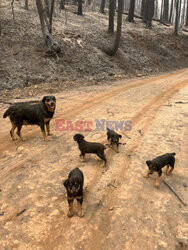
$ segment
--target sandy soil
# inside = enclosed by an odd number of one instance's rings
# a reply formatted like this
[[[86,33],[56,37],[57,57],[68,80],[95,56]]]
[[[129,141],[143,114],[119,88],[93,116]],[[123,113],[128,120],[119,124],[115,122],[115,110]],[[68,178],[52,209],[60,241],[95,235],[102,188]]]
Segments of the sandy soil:
[[[106,83],[102,86],[82,87],[55,94],[57,98],[57,109],[52,124],[53,135],[48,142],[44,142],[39,127],[24,127],[23,132],[26,141],[11,141],[9,134],[10,122],[6,119],[0,119],[0,153],[0,243],[1,249],[96,249],[149,249],[170,249],[188,249],[188,211],[162,181],[159,190],[154,185],[154,175],[149,179],[142,178],[147,170],[145,161],[167,152],[176,152],[176,165],[172,176],[162,176],[188,204],[187,179],[188,175],[187,162],[188,89],[188,69],[153,77],[138,80],[120,81],[110,86]],[[131,132],[120,132],[123,136],[122,140],[126,145],[120,145],[120,153],[116,153],[109,148],[106,151],[108,166],[103,168],[99,159],[94,156],[87,156],[85,163],[80,162],[78,147],[72,138],[76,131],[55,131],[55,119],[63,119],[74,122],[78,120],[93,121],[93,131],[82,131],[87,140],[106,143],[106,131],[95,131],[95,119],[105,119],[109,121],[122,121],[131,120],[133,124]],[[72,168],[79,167],[85,175],[84,200],[84,214],[83,219],[75,216],[70,219],[66,216],[68,208],[65,189],[62,183]],[[2,104],[0,110],[0,117],[9,105]],[[34,98],[40,99],[41,95]]]

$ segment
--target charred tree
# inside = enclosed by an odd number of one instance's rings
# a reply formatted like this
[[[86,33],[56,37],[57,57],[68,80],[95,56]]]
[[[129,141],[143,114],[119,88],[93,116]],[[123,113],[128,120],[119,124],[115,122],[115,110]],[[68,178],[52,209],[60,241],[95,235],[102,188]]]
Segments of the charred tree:
[[[176,0],[176,13],[175,22],[174,31],[174,35],[178,35],[178,31],[179,21],[179,0]]]
[[[101,0],[100,9],[100,13],[104,13],[105,5],[105,0]]]
[[[41,0],[36,0],[36,4],[39,16],[41,27],[42,33],[45,43],[48,47],[48,50],[46,52],[49,56],[54,55],[56,56],[57,62],[59,59],[58,54],[61,50],[59,44],[53,40],[52,35],[48,34],[50,33],[50,28],[48,23],[47,22],[47,18],[45,16],[46,12],[44,10]]]
[[[65,9],[65,5],[64,0],[60,0],[60,10]]]
[[[169,23],[172,23],[172,16],[174,3],[174,0],[172,0],[171,3],[170,12],[169,19]]]
[[[104,52],[109,55],[112,56],[116,54],[119,47],[121,37],[122,21],[122,16],[123,4],[123,0],[118,0],[118,9],[117,24],[117,28],[116,35],[113,47],[111,48],[104,49]]]
[[[168,18],[169,8],[169,0],[164,0],[163,4],[164,2],[163,9],[163,15],[162,19],[164,22],[168,22]]]
[[[114,0],[110,0],[109,3],[109,22],[108,33],[114,33],[114,20],[115,8],[115,4]]]
[[[145,12],[145,8],[146,0],[142,0],[141,9],[141,16],[143,17]]]
[[[134,16],[135,4],[135,0],[131,0],[130,3],[129,11],[127,19],[128,22],[134,22]]]
[[[50,17],[50,13],[49,4],[48,0],[44,0],[45,9],[48,17]]]
[[[152,26],[152,20],[154,13],[154,0],[146,0],[145,6],[145,10],[143,18],[143,20],[146,24],[147,29],[148,28],[151,28]]]
[[[28,0],[25,0],[25,4],[24,9],[26,10],[30,9],[28,7]]]
[[[186,17],[185,26],[188,26],[188,0],[187,1],[187,6],[186,13]]]
[[[82,10],[82,0],[78,0],[78,15],[83,15]]]
[[[49,20],[49,26],[50,24],[49,30],[50,35],[52,32],[52,23],[53,17],[54,5],[54,1],[56,0],[52,0],[51,3],[50,15]]]

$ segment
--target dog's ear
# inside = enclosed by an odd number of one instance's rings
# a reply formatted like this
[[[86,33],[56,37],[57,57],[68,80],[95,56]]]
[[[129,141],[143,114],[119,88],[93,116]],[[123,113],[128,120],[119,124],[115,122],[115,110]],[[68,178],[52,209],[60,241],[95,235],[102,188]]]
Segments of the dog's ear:
[[[43,104],[46,100],[46,96],[44,96],[42,100]]]
[[[69,183],[69,179],[66,179],[63,184],[64,184],[65,188],[67,188]]]
[[[120,140],[122,137],[122,135],[119,135]]]
[[[151,161],[146,161],[147,166],[149,167],[151,165]]]

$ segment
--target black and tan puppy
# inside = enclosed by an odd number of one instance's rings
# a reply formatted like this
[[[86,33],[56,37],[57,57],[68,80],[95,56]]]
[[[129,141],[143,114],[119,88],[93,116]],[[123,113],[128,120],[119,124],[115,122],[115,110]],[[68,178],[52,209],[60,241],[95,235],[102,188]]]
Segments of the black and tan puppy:
[[[56,106],[56,98],[53,96],[44,96],[41,102],[39,103],[32,103],[28,102],[17,103],[9,107],[6,111],[3,116],[4,119],[8,116],[9,116],[12,126],[12,130],[11,128],[10,133],[12,140],[15,140],[14,133],[14,131],[17,127],[17,133],[19,137],[20,137],[22,141],[23,139],[21,135],[21,129],[23,125],[39,125],[41,129],[43,136],[44,140],[47,140],[47,136],[45,130],[45,126],[46,124],[47,134],[50,135],[50,121],[52,118],[54,114]]]
[[[109,129],[108,127],[107,129],[107,139],[109,142],[111,147],[118,153],[119,151],[119,143],[120,145],[119,140],[120,139],[122,138],[122,136],[114,131]]]
[[[156,172],[157,176],[156,177],[155,186],[158,187],[159,185],[159,181],[160,177],[162,174],[162,168],[166,166],[167,166],[166,173],[167,175],[171,174],[174,168],[175,160],[174,154],[175,156],[176,154],[174,153],[168,153],[157,157],[150,161],[151,160],[146,161],[146,163],[149,169],[147,173],[144,177],[147,178],[149,178],[149,175],[152,174],[154,173],[152,172]],[[169,168],[169,167],[171,167],[170,171]]]
[[[67,215],[68,217],[72,217],[74,215],[73,206],[73,202],[75,198],[77,200],[78,210],[78,216],[81,217],[82,217],[82,210],[83,196],[83,192],[84,176],[82,172],[79,168],[75,168],[69,173],[68,178],[68,179],[64,181],[64,185],[67,190],[67,198],[69,206],[69,210]]]
[[[80,157],[82,157],[84,162],[85,158],[85,154],[92,153],[90,154],[95,154],[104,161],[104,166],[106,165],[107,161],[105,156],[104,151],[106,148],[103,144],[99,143],[92,142],[88,142],[84,140],[84,136],[81,134],[75,134],[73,138],[75,142],[76,140],[78,144],[78,146],[81,152]]]

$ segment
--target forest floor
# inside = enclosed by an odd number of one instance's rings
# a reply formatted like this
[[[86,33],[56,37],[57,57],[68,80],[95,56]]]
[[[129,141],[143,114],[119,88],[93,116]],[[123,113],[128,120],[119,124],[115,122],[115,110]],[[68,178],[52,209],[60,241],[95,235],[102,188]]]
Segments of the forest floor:
[[[62,54],[58,63],[52,58],[45,57],[45,49],[42,39],[38,16],[33,4],[27,13],[23,8],[23,1],[15,1],[15,21],[12,20],[9,2],[2,0],[0,11],[4,12],[2,24],[3,28],[0,43],[0,76],[1,95],[0,118],[9,106],[6,102],[16,102],[24,100],[40,100],[44,94],[53,93],[57,99],[57,106],[54,118],[51,123],[52,135],[47,142],[43,141],[40,128],[35,126],[23,126],[22,133],[25,141],[18,140],[12,142],[9,134],[10,126],[9,119],[0,119],[0,249],[18,249],[49,250],[56,249],[71,250],[75,249],[94,250],[129,249],[184,250],[188,249],[188,210],[167,187],[162,180],[166,180],[188,205],[188,173],[187,162],[188,140],[188,63],[188,44],[187,35],[182,33],[177,38],[173,34],[173,28],[164,26],[154,22],[153,30],[146,29],[139,19],[133,24],[124,23],[120,48],[116,57],[108,57],[101,51],[101,47],[113,41],[113,37],[106,35],[108,17],[97,12],[87,11],[82,18],[72,13],[73,7],[67,10],[68,21],[65,25],[64,12],[55,14],[53,35],[62,47]],[[82,131],[88,141],[96,141],[106,144],[106,131],[96,131],[96,119],[108,121],[132,121],[132,131],[119,131],[122,135],[121,143],[127,143],[120,146],[120,154],[108,148],[106,150],[108,165],[102,168],[102,161],[94,155],[87,155],[85,163],[80,161],[78,146],[73,140],[73,135],[78,131],[57,131],[56,124],[57,118],[74,123],[78,120],[92,123],[92,131]],[[83,211],[84,215],[81,219],[76,215],[71,218],[67,217],[68,206],[63,181],[67,178],[69,171],[78,166],[85,175]],[[143,178],[147,171],[146,161],[166,152],[176,152],[175,170],[171,176],[162,175],[160,187],[154,187],[155,175],[148,179]]]
[[[0,91],[4,98],[11,98],[12,95],[17,98],[25,96],[31,96],[40,93],[59,91],[77,86],[84,86],[102,84],[107,81],[152,75],[172,70],[176,70],[188,66],[188,33],[180,32],[179,36],[173,36],[173,26],[168,27],[154,21],[153,24],[153,29],[147,29],[140,19],[136,18],[134,23],[130,23],[126,22],[126,15],[123,15],[123,22],[121,43],[117,55],[113,57],[107,56],[102,50],[102,48],[113,44],[114,36],[107,34],[108,24],[108,11],[106,10],[105,14],[99,14],[97,7],[94,12],[88,7],[84,7],[82,16],[72,13],[77,10],[77,6],[67,5],[67,24],[64,11],[60,12],[56,5],[53,23],[53,37],[60,44],[62,52],[58,63],[54,57],[47,57],[45,53],[47,49],[43,41],[38,14],[36,9],[35,2],[30,2],[29,11],[24,10],[24,1],[15,1],[14,6],[15,20],[12,19],[12,13],[9,1],[2,0],[0,4],[0,11],[2,31],[0,42]]]

